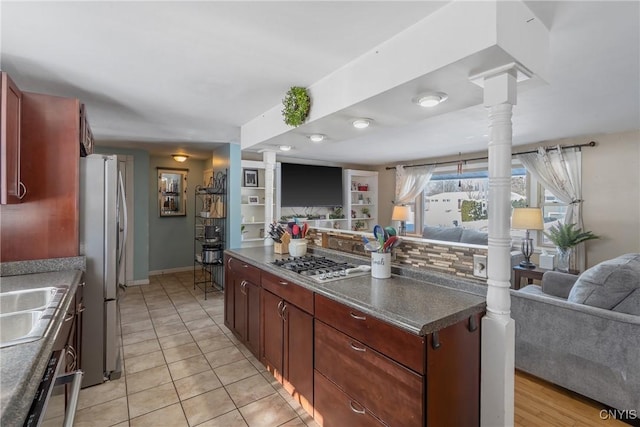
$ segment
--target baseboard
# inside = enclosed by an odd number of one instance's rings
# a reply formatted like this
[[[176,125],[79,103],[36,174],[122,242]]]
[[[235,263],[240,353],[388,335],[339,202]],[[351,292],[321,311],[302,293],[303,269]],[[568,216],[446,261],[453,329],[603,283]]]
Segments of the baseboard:
[[[133,280],[128,282],[127,285],[128,286],[135,286],[146,285],[150,283],[148,277],[147,279]]]
[[[194,267],[193,266],[190,266],[186,267],[180,267],[168,269],[157,270],[151,271],[149,272],[149,276],[150,276],[175,273],[187,271],[192,271]]]

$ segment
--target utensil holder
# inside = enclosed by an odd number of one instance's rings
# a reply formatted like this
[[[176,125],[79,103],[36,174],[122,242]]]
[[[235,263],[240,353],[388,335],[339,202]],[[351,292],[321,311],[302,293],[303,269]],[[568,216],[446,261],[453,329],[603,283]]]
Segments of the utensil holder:
[[[289,254],[294,257],[299,257],[305,255],[307,251],[307,243],[306,239],[292,239],[289,245]]]
[[[384,279],[391,277],[391,253],[387,252],[382,253],[378,252],[371,252],[371,274],[373,278],[377,278]]]
[[[286,232],[281,238],[281,242],[282,243],[274,242],[274,252],[277,254],[288,254],[289,252],[290,235]]]

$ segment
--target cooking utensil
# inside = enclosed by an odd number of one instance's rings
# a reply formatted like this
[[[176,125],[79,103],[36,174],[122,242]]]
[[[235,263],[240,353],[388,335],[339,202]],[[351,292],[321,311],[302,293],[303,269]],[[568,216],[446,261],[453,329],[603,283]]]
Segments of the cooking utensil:
[[[370,241],[364,245],[365,250],[371,252],[378,251],[382,246],[379,241]]]
[[[295,224],[294,224],[292,228],[292,236],[295,240],[296,239],[300,238],[300,233],[301,231],[299,225]]]
[[[395,242],[399,240],[397,236],[390,236],[389,239],[386,240],[383,246],[383,252],[390,252],[391,249],[393,244],[395,244]]]
[[[308,224],[306,223],[304,223],[302,227],[302,238],[305,238],[307,234],[308,230]]]
[[[390,226],[388,226],[384,228],[384,229],[390,237],[391,236],[396,236],[397,234],[397,233],[394,227]]]

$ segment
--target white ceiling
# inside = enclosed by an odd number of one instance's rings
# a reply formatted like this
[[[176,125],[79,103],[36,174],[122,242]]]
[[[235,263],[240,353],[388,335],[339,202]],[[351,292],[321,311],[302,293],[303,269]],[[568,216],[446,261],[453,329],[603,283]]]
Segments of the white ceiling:
[[[1,69],[9,72],[22,90],[81,98],[87,105],[90,120],[98,145],[116,145],[145,148],[157,154],[180,150],[196,155],[209,152],[219,143],[240,141],[240,126],[279,104],[290,85],[309,86],[442,7],[446,2],[359,1],[153,2],[13,2],[4,0],[0,3],[1,23]],[[528,5],[550,30],[550,53],[547,83],[519,93],[513,119],[515,145],[559,138],[640,129],[640,2],[529,1]],[[477,151],[487,148],[487,113],[480,104],[456,110],[453,96],[440,107],[453,111],[430,117],[418,107],[398,118],[399,107],[388,103],[388,111],[376,111],[376,126],[357,137],[317,123],[308,124],[281,137],[295,148],[285,156],[308,159],[374,165]],[[326,143],[312,144],[304,136],[311,130],[330,135]],[[481,89],[472,95],[481,100]],[[437,40],[444,47],[447,40]]]

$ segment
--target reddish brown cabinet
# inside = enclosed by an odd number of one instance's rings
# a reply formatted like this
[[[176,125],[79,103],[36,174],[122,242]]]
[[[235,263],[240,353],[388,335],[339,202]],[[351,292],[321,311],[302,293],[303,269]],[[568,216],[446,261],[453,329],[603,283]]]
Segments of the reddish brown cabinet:
[[[227,256],[225,262],[225,324],[252,352],[258,359],[260,355],[260,299],[261,289],[259,285],[260,281],[260,270],[237,259]]]
[[[78,138],[79,130],[79,100],[26,92],[22,92],[20,127],[20,175],[26,189],[26,194],[22,199],[22,204],[0,205],[0,225],[2,234],[0,256],[2,262],[77,256],[79,252],[79,160],[80,154]]]
[[[1,72],[0,124],[0,204],[8,204],[19,203],[26,193],[26,188],[21,178],[21,129],[22,93],[6,72]]]
[[[260,353],[262,361],[275,378],[282,383],[285,388],[308,412],[312,413],[313,401],[313,292],[271,274],[262,273],[262,285],[263,289],[261,298],[262,318],[261,326],[263,339]],[[291,302],[296,301],[301,307]]]

